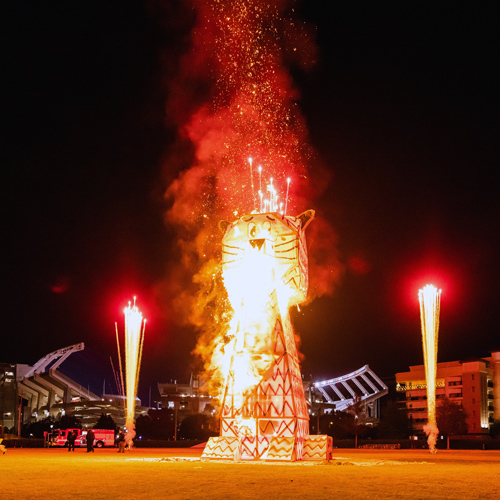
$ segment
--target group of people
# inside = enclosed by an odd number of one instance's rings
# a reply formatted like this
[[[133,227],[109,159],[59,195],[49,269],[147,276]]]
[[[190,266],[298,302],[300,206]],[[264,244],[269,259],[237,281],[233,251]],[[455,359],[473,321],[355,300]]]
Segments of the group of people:
[[[115,443],[118,447],[118,453],[124,453],[126,446],[125,435],[122,430],[120,430]],[[86,439],[87,449],[87,453],[94,452],[94,442],[95,436],[93,430],[89,429],[87,433]],[[68,451],[75,451],[75,444],[77,436],[73,431],[69,431],[67,438],[68,447]]]
[[[86,437],[87,453],[94,452],[94,445],[95,435],[92,429],[88,429]],[[67,436],[68,452],[73,451],[74,453],[75,447],[75,443],[77,438],[77,434],[71,430],[70,430]]]
[[[93,429],[88,429],[86,436],[86,441],[87,453],[94,452],[94,445],[95,435]],[[118,453],[125,453],[126,443],[125,439],[125,435],[122,430],[120,430],[115,443],[118,447]],[[70,430],[67,436],[68,452],[75,451],[75,445],[77,438],[77,434],[72,430]],[[0,453],[6,454],[6,449],[2,442],[4,438],[4,429],[2,425],[0,425]]]

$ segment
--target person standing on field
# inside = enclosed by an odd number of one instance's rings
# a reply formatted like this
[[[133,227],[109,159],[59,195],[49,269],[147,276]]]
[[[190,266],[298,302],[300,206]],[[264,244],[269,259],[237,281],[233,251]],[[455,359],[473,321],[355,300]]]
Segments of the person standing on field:
[[[119,448],[118,453],[125,453],[125,436],[122,430],[120,430],[119,433],[117,440],[118,448]]]
[[[94,452],[94,447],[93,447],[95,435],[92,429],[89,429],[87,433],[87,453],[92,452]]]
[[[71,451],[73,451],[74,453],[75,448],[76,434],[72,431],[73,430],[69,431],[67,438],[68,444],[68,452]]]
[[[4,428],[1,424],[0,427],[0,451],[3,455],[4,454],[6,453],[6,449],[4,445],[1,444],[4,438]]]

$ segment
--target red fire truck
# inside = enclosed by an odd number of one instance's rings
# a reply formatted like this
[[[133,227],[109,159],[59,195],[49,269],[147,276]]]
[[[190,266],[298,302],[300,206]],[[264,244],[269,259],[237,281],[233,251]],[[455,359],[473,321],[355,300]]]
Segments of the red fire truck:
[[[67,437],[70,431],[74,432],[76,436],[75,446],[86,446],[87,442],[86,438],[87,434],[87,430],[77,429],[57,429],[50,432],[44,432],[45,445],[46,447],[55,446],[67,446]],[[113,430],[101,429],[93,429],[94,435],[94,447],[101,448],[107,446],[115,446],[115,436]]]

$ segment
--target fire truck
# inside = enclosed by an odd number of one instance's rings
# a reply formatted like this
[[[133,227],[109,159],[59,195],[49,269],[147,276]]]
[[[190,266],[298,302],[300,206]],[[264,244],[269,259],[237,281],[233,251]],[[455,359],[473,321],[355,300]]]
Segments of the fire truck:
[[[75,446],[87,446],[87,430],[77,429],[57,429],[50,432],[44,432],[45,447],[58,446],[67,446],[67,437],[70,431],[76,434]],[[98,448],[115,446],[115,436],[113,430],[101,429],[93,429],[94,435],[94,446]]]

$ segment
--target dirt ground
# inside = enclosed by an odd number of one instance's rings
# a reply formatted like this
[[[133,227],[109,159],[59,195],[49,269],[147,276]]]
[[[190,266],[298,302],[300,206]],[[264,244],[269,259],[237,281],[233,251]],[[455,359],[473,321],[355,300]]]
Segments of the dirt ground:
[[[0,455],[0,499],[125,499],[269,499],[380,499],[500,499],[500,451],[440,451],[435,455],[419,450],[368,450],[334,449],[334,459],[327,463],[297,463],[287,464],[244,462],[236,463],[200,462],[201,449],[137,449],[118,455],[116,448],[96,450],[88,455],[83,448],[70,453],[63,449],[9,449],[5,455]]]

